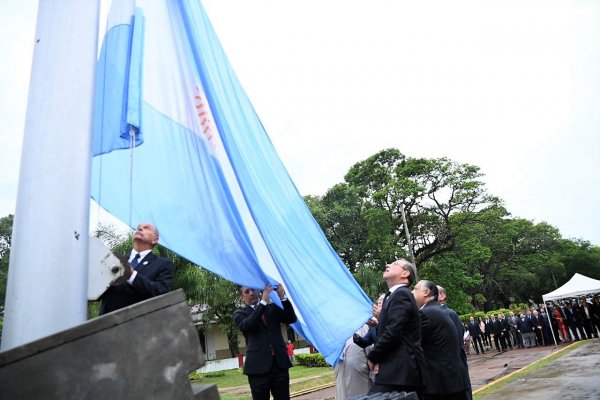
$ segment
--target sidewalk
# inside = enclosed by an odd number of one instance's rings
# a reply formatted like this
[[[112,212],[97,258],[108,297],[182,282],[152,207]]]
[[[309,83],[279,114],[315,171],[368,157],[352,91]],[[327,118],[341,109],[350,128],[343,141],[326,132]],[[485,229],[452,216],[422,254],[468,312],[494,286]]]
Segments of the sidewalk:
[[[485,397],[485,400],[506,399],[532,400],[549,399],[600,399],[600,339],[594,339],[584,341],[583,345],[567,353],[550,364],[543,367],[536,371]],[[563,344],[560,348],[567,347]]]
[[[561,349],[568,345],[561,344],[557,347],[553,346],[540,347],[536,347],[528,349],[515,349],[504,352],[498,352],[494,349],[486,351],[486,353],[477,355],[473,353],[467,357],[472,388],[473,391],[508,374],[520,369]]]

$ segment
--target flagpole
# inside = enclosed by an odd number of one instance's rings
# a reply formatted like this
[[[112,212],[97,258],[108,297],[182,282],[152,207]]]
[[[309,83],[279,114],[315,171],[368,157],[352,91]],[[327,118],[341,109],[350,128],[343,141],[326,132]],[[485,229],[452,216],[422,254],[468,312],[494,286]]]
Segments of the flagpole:
[[[21,162],[16,210],[14,219],[1,350],[6,350],[77,325],[87,320],[87,280],[91,146],[95,69],[97,53],[99,1],[66,0],[58,2],[47,0],[40,0],[39,5]]]

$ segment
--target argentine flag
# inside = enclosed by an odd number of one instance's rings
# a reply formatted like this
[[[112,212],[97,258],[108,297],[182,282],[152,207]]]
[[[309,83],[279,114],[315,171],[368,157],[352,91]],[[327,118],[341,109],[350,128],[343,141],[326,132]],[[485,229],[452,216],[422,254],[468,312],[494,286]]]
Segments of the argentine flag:
[[[93,150],[92,197],[111,214],[133,226],[149,220],[158,227],[163,245],[193,262],[235,283],[261,289],[267,283],[283,282],[300,320],[293,327],[323,354],[332,366],[341,352],[345,342],[371,315],[371,303],[329,244],[285,169],[227,59],[199,0],[170,0],[114,1],[109,14],[97,68]]]

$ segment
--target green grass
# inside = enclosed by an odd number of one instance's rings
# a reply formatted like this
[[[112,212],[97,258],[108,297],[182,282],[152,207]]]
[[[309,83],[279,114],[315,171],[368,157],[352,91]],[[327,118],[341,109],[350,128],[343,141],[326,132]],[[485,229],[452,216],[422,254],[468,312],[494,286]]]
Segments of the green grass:
[[[212,383],[216,384],[218,388],[241,386],[247,385],[247,377],[243,373],[242,369],[233,369],[235,370],[219,371],[218,373],[196,374],[195,373],[191,375],[192,383],[207,384]],[[300,378],[327,373],[333,371],[333,369],[329,367],[311,367],[295,366],[290,369],[290,379]],[[233,397],[230,399],[238,399],[237,397]]]
[[[488,396],[499,391],[507,386],[511,385],[517,380],[525,378],[529,375],[546,366],[553,363],[560,358],[586,343],[582,341],[572,345],[568,348],[541,360],[540,360],[529,365],[514,373],[508,377],[481,390],[477,390],[473,395],[473,400],[483,400]]]
[[[330,370],[324,372],[332,372],[324,376],[315,376],[315,378],[301,382],[295,383],[290,386],[290,392],[293,393],[331,383],[333,383],[335,379],[332,368],[328,368]],[[221,400],[251,400],[251,395],[248,391],[248,393],[238,394],[231,394],[221,393],[220,396]],[[295,367],[290,370],[291,372]],[[322,368],[323,369],[327,370],[327,368]]]

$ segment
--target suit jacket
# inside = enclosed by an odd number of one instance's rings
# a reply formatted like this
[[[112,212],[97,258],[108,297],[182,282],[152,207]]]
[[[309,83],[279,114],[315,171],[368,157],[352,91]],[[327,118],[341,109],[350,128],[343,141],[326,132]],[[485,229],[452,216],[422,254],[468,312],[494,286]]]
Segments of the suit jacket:
[[[140,260],[136,269],[137,274],[132,284],[126,282],[117,286],[111,286],[101,297],[100,315],[116,310],[120,309],[141,301],[164,294],[170,291],[172,287],[174,274],[173,265],[171,261],[156,255],[150,251],[142,260]]]
[[[591,319],[595,321],[600,321],[600,305],[595,303],[592,303],[589,307]]]
[[[422,385],[423,375],[426,367],[425,359],[421,345],[421,326],[419,314],[414,298],[409,288],[405,286],[401,286],[392,293],[383,303],[377,330],[377,339],[367,358],[372,362],[379,365],[379,371],[375,379],[376,384],[412,386],[419,389]]]
[[[438,303],[443,310],[447,313],[451,320],[455,329],[458,344],[461,349],[463,348],[464,339],[463,338],[464,332],[464,328],[460,318],[457,313],[446,305]],[[465,359],[466,361],[466,356]]]
[[[498,336],[501,332],[501,324],[499,320],[497,319],[493,319],[495,320],[490,320],[490,332],[495,335]]]
[[[353,336],[353,340],[355,344],[364,349],[365,348],[375,343],[377,335],[377,328],[375,327],[369,327],[367,333],[363,336],[358,335],[355,339]]]
[[[269,372],[274,361],[281,369],[289,369],[292,365],[287,354],[287,349],[281,331],[281,323],[292,324],[297,320],[293,307],[289,301],[283,301],[283,310],[274,304],[263,305],[259,302],[253,309],[249,304],[234,312],[233,318],[236,325],[244,335],[246,342],[246,359],[244,365],[244,375],[257,375]],[[266,319],[266,325],[262,316]]]
[[[534,331],[534,326],[533,319],[526,317],[522,319],[520,318],[517,323],[518,330],[522,333],[530,333]]]
[[[500,326],[500,332],[503,336],[507,336],[509,335],[510,327],[507,317],[503,319],[498,319]]]
[[[455,339],[454,324],[450,317],[436,301],[431,301],[420,309],[422,337],[422,346],[427,362],[427,383],[423,391],[424,394],[445,395],[467,391],[468,374],[461,359],[462,344],[460,347]]]
[[[472,321],[474,322],[469,321],[467,325],[468,330],[471,336],[475,338],[481,336],[481,331],[479,325],[480,324],[476,321]]]

